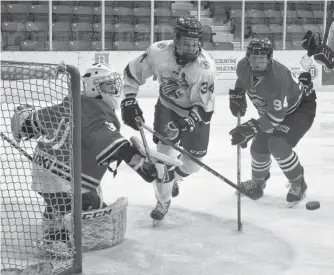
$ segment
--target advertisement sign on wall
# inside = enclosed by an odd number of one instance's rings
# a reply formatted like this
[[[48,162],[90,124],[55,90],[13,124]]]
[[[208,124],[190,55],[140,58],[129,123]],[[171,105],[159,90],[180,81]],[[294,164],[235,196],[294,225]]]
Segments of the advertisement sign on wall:
[[[38,60],[48,63],[53,63],[58,64],[63,61],[67,64],[77,66],[82,75],[93,63],[100,62],[104,62],[113,66],[118,72],[122,74],[129,61],[141,54],[143,52],[133,51],[125,51],[117,52],[113,51],[111,52],[2,52],[2,60],[21,61],[30,62]],[[311,59],[305,65],[302,61],[306,51],[274,51],[274,59],[282,63],[290,69],[293,75],[297,78],[302,71],[310,71],[315,87],[320,87],[323,81],[327,85],[333,85],[334,72],[323,74],[321,66]],[[245,56],[245,51],[215,51],[210,53],[215,60],[217,72],[216,94],[227,94],[229,89],[234,87],[237,78],[236,73],[237,62]],[[140,89],[139,96],[157,96],[159,89],[159,83],[151,77]]]

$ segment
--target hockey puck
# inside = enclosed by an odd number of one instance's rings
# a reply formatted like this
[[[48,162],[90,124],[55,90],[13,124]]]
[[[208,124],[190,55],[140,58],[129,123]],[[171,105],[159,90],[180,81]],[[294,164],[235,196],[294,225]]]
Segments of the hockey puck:
[[[315,210],[319,208],[320,208],[320,202],[318,201],[310,201],[306,203],[306,209],[309,210]]]

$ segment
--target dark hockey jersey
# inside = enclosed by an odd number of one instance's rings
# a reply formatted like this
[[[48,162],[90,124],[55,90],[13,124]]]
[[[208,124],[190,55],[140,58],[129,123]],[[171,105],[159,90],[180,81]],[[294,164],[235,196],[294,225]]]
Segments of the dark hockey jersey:
[[[38,123],[38,127],[43,130],[44,134],[38,141],[34,154],[33,173],[33,187],[34,191],[52,192],[67,191],[71,190],[71,165],[73,158],[71,147],[72,141],[71,139],[72,135],[70,108],[71,103],[66,97],[62,103],[36,111],[32,118]],[[114,111],[103,101],[92,98],[82,95],[81,100],[82,105],[81,126],[81,140],[82,182],[83,192],[92,191],[96,189],[107,169],[108,159],[112,157],[123,144],[129,142],[120,133],[120,124]]]
[[[264,132],[270,132],[283,121],[286,115],[296,110],[300,103],[303,95],[303,89],[299,82],[283,64],[273,60],[272,63],[267,70],[262,78],[255,82],[251,73],[246,58],[244,58],[238,62],[237,69],[237,80],[235,85],[235,89],[246,90],[248,96],[257,110],[260,116],[258,121],[261,125]]]

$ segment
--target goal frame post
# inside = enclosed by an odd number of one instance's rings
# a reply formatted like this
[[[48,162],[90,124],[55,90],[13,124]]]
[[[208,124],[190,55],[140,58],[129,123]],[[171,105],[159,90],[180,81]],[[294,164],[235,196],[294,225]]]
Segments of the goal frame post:
[[[74,239],[73,241],[74,245],[74,254],[72,264],[67,266],[65,270],[55,271],[55,275],[63,275],[78,274],[83,272],[82,269],[83,264],[82,261],[82,201],[81,189],[82,191],[81,182],[81,79],[79,69],[72,65],[65,65],[66,71],[71,76],[71,81],[69,87],[69,95],[72,99],[73,109],[73,125],[72,134],[73,132],[72,143],[73,156],[72,163],[73,179],[72,184],[73,188],[72,197],[72,227]],[[42,66],[47,65],[57,67],[59,64],[49,63],[42,63],[18,61],[1,60],[1,67],[5,64],[12,65]],[[1,79],[2,77],[2,67],[1,69]],[[14,80],[12,79],[2,79],[5,80]]]

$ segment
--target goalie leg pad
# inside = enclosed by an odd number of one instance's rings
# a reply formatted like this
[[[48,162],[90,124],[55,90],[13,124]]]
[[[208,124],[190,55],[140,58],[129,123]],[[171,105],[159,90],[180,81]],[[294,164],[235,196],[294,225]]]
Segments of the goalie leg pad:
[[[108,248],[114,246],[122,241],[126,232],[127,222],[127,214],[128,198],[122,197],[108,207],[96,210],[87,211],[82,213],[82,238],[84,251],[90,251]],[[72,218],[70,212],[64,216],[64,222],[65,228],[69,231],[71,231],[72,223]]]

